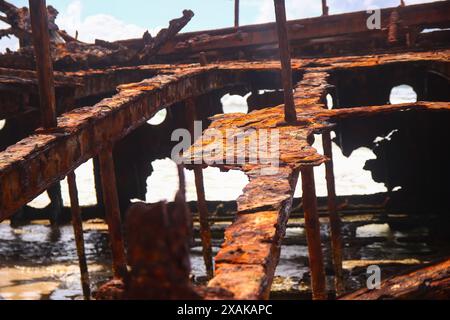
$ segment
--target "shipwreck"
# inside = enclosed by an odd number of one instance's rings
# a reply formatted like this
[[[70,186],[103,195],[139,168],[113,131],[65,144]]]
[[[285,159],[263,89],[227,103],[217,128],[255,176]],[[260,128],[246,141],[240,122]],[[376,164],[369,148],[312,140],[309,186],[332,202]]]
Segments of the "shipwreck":
[[[97,299],[269,299],[281,248],[291,214],[297,208],[302,218],[307,240],[311,294],[314,299],[450,298],[450,271],[448,255],[382,282],[380,290],[350,292],[345,286],[345,240],[342,234],[342,212],[351,207],[358,209],[371,207],[383,212],[437,212],[442,225],[448,226],[450,179],[449,127],[450,119],[450,1],[440,1],[416,5],[403,5],[379,10],[381,27],[369,29],[366,23],[371,14],[365,11],[333,15],[323,0],[323,16],[286,22],[284,0],[275,0],[276,23],[239,26],[239,1],[236,1],[235,26],[225,29],[180,33],[195,14],[187,9],[156,35],[145,33],[141,38],[109,42],[100,39],[88,44],[60,29],[55,21],[58,11],[41,0],[30,0],[30,8],[21,8],[0,0],[0,19],[11,27],[0,31],[0,38],[12,35],[20,39],[20,49],[0,54],[0,117],[4,122],[0,135],[0,220],[30,219],[43,214],[55,225],[67,219],[73,224],[85,299],[92,296],[84,245],[82,220],[93,213],[106,219],[112,254],[113,280],[101,285],[94,295]],[[389,191],[376,197],[362,196],[346,199],[336,196],[332,143],[337,143],[347,157],[359,147],[373,148],[373,140],[394,130],[400,132],[394,138],[380,143],[373,150],[377,157],[366,164],[375,181],[384,183]],[[223,171],[240,170],[250,181],[233,205],[235,209],[218,253],[212,251],[211,204],[206,201],[202,169],[212,165]],[[200,121],[205,129],[203,136],[192,140],[179,165],[179,190],[173,203],[135,204],[132,199],[145,199],[152,161],[170,156],[175,143],[170,134],[179,127],[193,132],[194,121]],[[236,134],[231,139],[239,139],[241,130],[276,130],[279,138],[277,168],[272,168],[272,162],[229,162],[227,157],[248,159],[262,147],[244,136],[245,143],[226,153],[211,153],[210,150],[226,150],[225,139],[211,139],[204,136],[211,130],[227,135],[231,128]],[[97,206],[89,211],[79,205],[75,169],[90,159],[94,161]],[[195,286],[190,279],[189,248],[193,224],[197,225],[208,282]],[[227,93],[248,96],[249,112],[224,114],[220,99]],[[417,102],[389,104],[392,87],[406,83],[417,92]],[[197,196],[196,203],[186,203],[184,169],[194,170]],[[321,199],[316,196],[314,167],[325,169],[328,197]],[[47,190],[51,203],[42,213],[27,206],[29,202]],[[69,185],[71,208],[63,208],[60,183],[67,176]],[[146,122],[162,109],[168,110],[167,119],[157,127]],[[322,135],[323,155],[312,147],[315,135]],[[294,200],[295,187],[301,177],[302,197]],[[330,231],[325,241],[320,232],[325,218]],[[324,256],[324,241],[330,242],[329,258]],[[332,270],[326,270],[325,259],[330,259]]]

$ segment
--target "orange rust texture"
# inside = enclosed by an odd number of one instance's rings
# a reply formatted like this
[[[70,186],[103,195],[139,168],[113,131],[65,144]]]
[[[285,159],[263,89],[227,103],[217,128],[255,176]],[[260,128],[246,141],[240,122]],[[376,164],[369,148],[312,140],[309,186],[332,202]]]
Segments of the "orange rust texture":
[[[200,95],[225,86],[228,81],[235,82],[239,81],[211,73],[202,76],[203,70],[194,67],[182,70],[175,69],[173,74],[161,75],[140,83],[119,88],[119,93],[112,98],[104,100],[94,106],[79,108],[61,115],[58,119],[58,127],[49,131],[38,129],[36,133],[24,139],[0,153],[0,183],[2,192],[0,194],[0,220],[6,219],[10,215],[45,190],[53,183],[61,179],[79,165],[98,154],[101,148],[118,140],[150,119],[159,109],[183,100],[191,94]]]
[[[245,164],[241,166],[226,164],[217,166],[228,169],[241,169],[249,176],[250,182],[245,188],[242,196],[237,199],[238,213],[237,219],[225,232],[225,241],[215,259],[216,265],[216,276],[209,282],[209,287],[218,287],[231,291],[236,299],[267,299],[280,253],[281,242],[284,234],[301,165],[318,165],[327,160],[311,147],[308,141],[313,131],[327,126],[326,122],[315,122],[302,115],[301,111],[310,112],[319,111],[325,107],[322,103],[327,87],[328,74],[324,72],[307,72],[295,90],[294,98],[298,115],[298,123],[285,125],[283,106],[255,111],[248,115],[238,114],[221,115],[213,117],[214,120],[210,127],[221,131],[224,139],[220,140],[198,140],[191,148],[192,154],[187,154],[191,161],[202,160],[203,149],[208,148],[215,143],[214,149],[226,150],[226,142],[231,136],[227,134],[226,129],[279,129],[279,153],[280,167],[269,174],[264,174],[262,169],[268,169],[264,164]],[[253,154],[258,154],[260,146],[247,143],[229,151],[234,152],[234,158],[243,154],[248,158]],[[217,158],[219,153],[203,160],[209,164],[214,160],[225,164],[227,155],[222,159]],[[243,134],[236,130],[232,137]],[[252,137],[248,136],[246,140],[249,143]]]
[[[353,52],[366,48],[355,45],[355,41],[365,41],[366,47],[373,45],[372,41],[376,39],[387,41],[387,29],[389,25],[389,18],[394,10],[398,10],[401,20],[401,29],[420,32],[423,28],[436,26],[443,27],[448,26],[448,10],[449,4],[444,2],[429,4],[411,5],[400,8],[387,8],[381,10],[382,22],[381,30],[368,30],[366,24],[368,15],[365,11],[288,21],[287,25],[293,49],[317,45],[321,44],[319,40],[326,39],[325,43],[331,43],[331,46],[341,43]],[[228,51],[235,52],[248,49],[250,45],[256,53],[260,47],[262,51],[273,50],[274,56],[279,53],[274,49],[278,41],[275,22],[257,25],[180,34],[166,44],[158,54],[162,56],[172,55],[180,59],[196,52],[209,51],[224,54]],[[123,45],[133,47],[142,45],[143,39],[132,39],[117,42]]]
[[[184,100],[230,86],[248,85],[249,78],[262,71],[279,72],[280,63],[272,61],[219,63],[201,67],[197,65],[161,65],[125,67],[111,67],[111,65],[134,65],[137,52],[147,45],[145,59],[151,60],[159,54],[160,61],[194,61],[195,53],[206,51],[216,61],[227,57],[228,53],[249,56],[265,53],[272,57],[277,38],[274,24],[259,25],[174,36],[186,21],[182,19],[171,23],[171,29],[160,34],[155,45],[147,34],[141,39],[121,41],[114,43],[99,41],[94,45],[82,44],[60,31],[67,44],[53,46],[55,66],[58,70],[73,70],[88,69],[94,66],[107,69],[54,73],[58,86],[71,88],[75,99],[105,94],[117,89],[116,95],[93,106],[66,112],[71,106],[62,109],[64,113],[58,119],[57,127],[51,130],[37,129],[35,133],[0,153],[0,221],[10,216],[21,207],[90,158],[97,156],[102,149],[111,145],[150,119],[158,110]],[[232,114],[215,116],[209,130],[219,130],[224,138],[220,140],[205,139],[197,141],[186,156],[190,161],[201,160],[225,170],[242,170],[251,180],[237,200],[238,210],[235,222],[226,230],[224,243],[216,258],[216,274],[202,294],[203,298],[217,298],[219,292],[230,298],[247,299],[264,299],[268,298],[300,170],[319,165],[329,160],[311,147],[313,134],[329,130],[332,123],[345,118],[355,118],[409,110],[450,111],[449,102],[420,102],[408,104],[329,110],[325,109],[324,100],[329,88],[328,79],[333,72],[344,69],[364,69],[402,63],[425,65],[428,69],[449,74],[450,50],[441,50],[436,52],[402,53],[330,58],[296,59],[292,60],[292,68],[303,76],[294,93],[297,123],[284,124],[284,106],[255,111],[250,114]],[[382,9],[383,30],[369,32],[366,27],[367,13],[361,12],[293,21],[286,24],[294,50],[313,49],[314,54],[334,51],[330,49],[335,43],[338,51],[351,43],[347,50],[359,53],[358,44],[365,43],[370,47],[387,48],[374,42],[382,40],[395,40],[401,44],[405,39],[404,29],[410,28],[408,46],[415,34],[428,27],[449,27],[448,1],[407,7]],[[230,151],[234,157],[243,156],[246,161],[241,165],[227,164],[226,155],[218,153],[203,158],[203,151],[209,149],[224,150],[226,140],[242,137],[240,130],[277,129],[279,133],[279,156],[272,153],[263,156],[263,163],[248,163],[251,156],[260,152],[261,146],[250,143],[256,136],[244,135],[244,144]],[[10,89],[34,91],[36,84],[35,72],[0,69],[0,85]],[[0,65],[33,68],[33,62],[27,49],[17,53],[8,53],[1,56]],[[180,276],[165,282],[181,286],[180,294],[188,288],[189,297],[198,297],[190,290],[185,267],[172,274]],[[142,287],[141,269],[136,268],[135,283],[126,283],[132,288],[130,297],[141,297],[147,293],[147,286]],[[138,216],[133,225],[144,225],[144,230],[154,228],[146,218]],[[186,234],[175,234],[179,245],[184,247]],[[26,40],[20,25],[12,25],[18,36]],[[165,272],[170,263],[164,263],[155,273]],[[320,49],[324,39],[331,43],[325,51]],[[148,277],[144,282],[153,287],[155,277]],[[159,254],[170,254],[170,250],[152,250]],[[119,291],[124,288],[114,282],[112,287]],[[162,297],[157,289],[150,297]],[[151,263],[152,259],[144,256],[143,263]],[[228,129],[235,129],[231,136],[226,134]],[[183,19],[188,21],[191,16],[187,12]],[[154,239],[148,238],[150,245],[155,245]],[[177,258],[187,259],[187,252]],[[392,27],[386,32],[386,22]],[[172,228],[175,233],[184,229]],[[163,218],[155,214],[155,220]],[[443,266],[448,270],[448,262]],[[174,260],[168,256],[163,259]]]
[[[329,88],[327,81],[331,70],[335,68],[365,67],[396,61],[390,56],[383,57],[368,57],[364,60],[353,57],[337,59],[336,64],[331,65],[332,59],[316,60],[315,68],[307,68],[302,80],[295,90],[295,99],[297,114],[297,123],[293,125],[284,123],[284,110],[282,105],[255,111],[249,114],[233,114],[219,115],[212,117],[213,122],[200,139],[186,152],[185,157],[188,163],[203,163],[218,167],[224,170],[240,170],[247,174],[250,180],[243,193],[237,200],[238,212],[236,220],[225,232],[225,241],[215,259],[216,265],[216,275],[209,283],[209,287],[216,287],[231,291],[236,299],[267,299],[280,251],[280,245],[284,234],[299,170],[305,166],[317,166],[328,160],[311,147],[311,140],[313,133],[321,133],[331,128],[331,123],[343,118],[354,117],[367,117],[379,114],[411,110],[450,110],[450,102],[421,102],[406,104],[327,110],[323,102]],[[260,169],[267,169],[267,165],[247,163],[252,154],[258,154],[258,145],[249,142],[257,136],[246,135],[245,143],[228,150],[226,144],[228,139],[242,136],[242,132],[236,131],[230,135],[229,129],[251,130],[256,129],[279,130],[280,141],[279,152],[280,168],[272,175],[262,174]],[[233,158],[244,155],[247,160],[245,164],[227,164],[228,152],[233,153]],[[212,130],[217,130],[221,132],[222,139],[208,137]],[[400,60],[407,59],[413,55],[398,56]],[[212,154],[208,150],[223,150]]]
[[[108,68],[113,65],[124,66],[141,64],[148,61],[170,62],[174,63],[198,61],[200,55],[203,51],[210,61],[239,59],[244,56],[250,59],[259,58],[274,58],[278,56],[276,25],[271,23],[214,30],[208,30],[190,33],[176,34],[184,24],[190,20],[192,13],[188,14],[184,13],[182,18],[171,21],[169,28],[162,31],[154,38],[147,32],[141,38],[110,42],[102,40],[96,40],[95,44],[82,43],[58,28],[55,22],[56,14],[50,14],[53,45],[53,57],[55,70],[75,70],[97,68]],[[406,50],[410,48],[425,50],[430,49],[430,41],[435,46],[447,43],[448,32],[444,31],[420,33],[425,29],[446,28],[450,27],[450,21],[447,13],[450,5],[447,0],[432,3],[381,9],[381,29],[369,30],[366,25],[368,14],[364,11],[288,21],[286,25],[288,30],[293,56],[305,55],[310,56],[334,55],[388,51],[392,48]],[[2,0],[0,10],[7,15],[4,19],[13,27],[6,30],[0,30],[0,37],[9,34],[14,34],[21,40],[22,50],[18,52],[9,52],[0,56],[0,66],[22,69],[34,69],[34,63],[30,46],[28,26],[24,26],[21,22],[26,20],[29,11],[17,14],[18,9]],[[389,43],[388,38],[391,28],[390,18],[393,12],[397,12],[399,18],[396,24],[397,43]],[[140,55],[147,59],[139,59]],[[61,43],[61,37],[66,43]]]
[[[369,290],[365,288],[345,296],[340,300],[390,300],[394,299],[399,300],[446,300],[450,299],[450,258],[442,262],[433,264],[421,269],[406,273],[402,275],[392,277],[382,282],[380,288],[376,290]]]
[[[236,299],[257,299],[268,298],[268,294],[279,257],[281,241],[284,235],[299,168],[308,165],[318,165],[327,160],[308,144],[308,137],[315,131],[329,128],[326,122],[348,117],[368,117],[378,114],[412,110],[445,110],[450,111],[450,103],[444,102],[420,102],[412,104],[390,105],[386,106],[330,110],[321,109],[321,104],[306,106],[305,113],[299,113],[298,118],[306,121],[296,127],[289,127],[290,134],[280,135],[281,142],[280,149],[281,166],[277,174],[269,176],[259,175],[259,167],[255,165],[232,166],[228,165],[216,165],[226,169],[240,169],[250,177],[250,182],[244,189],[244,194],[237,199],[238,209],[237,219],[226,232],[224,244],[215,259],[216,265],[216,276],[209,282],[209,287],[217,287],[231,291]],[[283,106],[257,111],[248,115],[229,115],[221,117],[215,117],[211,127],[217,128],[222,126],[226,127],[224,121],[231,126],[242,123],[251,123],[252,127],[266,127],[271,125],[275,126],[284,118]],[[201,148],[198,141],[191,149],[199,156]],[[298,99],[313,101],[312,97]],[[278,127],[283,132],[284,127]]]
[[[234,62],[210,65],[203,67],[197,65],[176,65],[171,67],[164,65],[145,66],[136,68],[119,68],[108,71],[100,71],[96,70],[71,73],[58,73],[57,79],[62,76],[82,78],[83,86],[91,86],[90,92],[100,92],[107,89],[108,79],[119,79],[122,72],[155,72],[160,74],[139,83],[120,87],[118,94],[91,107],[84,107],[65,113],[58,118],[58,127],[50,133],[40,130],[0,153],[0,220],[7,218],[17,210],[82,163],[97,154],[99,148],[119,139],[139,126],[154,115],[160,109],[180,101],[231,85],[245,84],[247,77],[255,76],[260,72],[279,72],[280,63],[272,61],[261,62]],[[402,54],[390,54],[350,57],[293,60],[293,70],[309,69],[310,76],[306,73],[304,85],[312,86],[310,90],[323,90],[314,84],[316,73],[325,74],[334,70],[349,68],[368,68],[395,63],[409,63],[424,64],[428,67],[436,69],[447,68],[450,57],[449,50]],[[318,112],[315,120],[308,119],[308,126],[280,127],[280,140],[284,143],[281,161],[287,164],[300,163],[320,164],[325,159],[306,143],[307,136],[311,130],[326,126],[325,122],[331,115],[327,110]],[[281,120],[279,107],[256,112],[249,116],[235,115],[223,115],[216,118],[213,127],[220,129],[228,127],[246,127],[261,128],[274,127]],[[297,91],[295,100],[304,99],[296,104],[308,104],[308,110],[318,108],[322,97],[299,96]],[[350,110],[352,116],[360,113],[364,117],[370,108]],[[419,104],[404,106],[386,106],[385,109],[418,108]],[[345,117],[346,110],[333,110],[335,117]],[[94,91],[96,82],[102,83],[101,90]],[[426,108],[436,107],[440,104],[427,104]],[[304,115],[298,114],[299,121],[303,121]],[[245,170],[250,171],[252,166],[248,166]]]

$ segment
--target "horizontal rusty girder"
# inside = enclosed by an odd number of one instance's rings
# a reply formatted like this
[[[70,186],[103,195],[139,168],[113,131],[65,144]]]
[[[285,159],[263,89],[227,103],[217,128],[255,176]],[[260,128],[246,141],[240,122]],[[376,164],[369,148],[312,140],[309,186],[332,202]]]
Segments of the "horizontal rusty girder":
[[[351,293],[339,298],[341,300],[432,300],[440,300],[444,301],[450,299],[450,258],[447,257],[440,261],[431,263],[399,275],[390,277],[382,281],[379,288],[372,290],[368,288],[363,288],[355,292]]]
[[[237,199],[238,211],[236,220],[225,232],[225,240],[215,259],[216,265],[215,277],[209,282],[208,287],[229,290],[235,299],[267,299],[280,253],[280,246],[286,230],[286,222],[289,216],[299,168],[311,164],[308,159],[311,155],[303,158],[304,154],[297,152],[297,158],[290,158],[287,163],[283,163],[277,174],[270,176],[259,175],[257,166],[237,166],[227,165],[225,169],[235,169],[242,170],[250,177],[250,182],[244,189],[244,194]],[[322,109],[323,105],[308,108],[302,113],[302,105],[298,105],[298,117],[305,121],[310,120],[304,126],[309,133],[305,135],[294,134],[290,137],[284,136],[286,148],[280,147],[280,158],[286,159],[285,154],[290,148],[295,149],[299,138],[307,146],[308,136],[318,129],[316,124],[320,124],[323,130],[329,130],[322,124],[341,119],[353,117],[368,117],[393,112],[413,110],[429,110],[450,111],[450,102],[418,102],[409,104],[366,107],[330,110]],[[266,109],[255,112],[259,116],[245,115],[230,115],[226,122],[223,118],[215,121],[233,126],[233,122],[238,125],[248,122],[253,127],[260,128],[272,125],[283,120],[283,105],[272,109]],[[210,128],[217,128],[221,126],[217,123],[213,122]],[[315,158],[320,160],[320,155],[316,153]],[[294,128],[290,128],[290,132],[295,132]],[[247,150],[238,150],[239,154]],[[264,119],[271,118],[271,122]]]
[[[5,219],[57,181],[63,179],[66,175],[84,162],[93,157],[104,147],[113,143],[150,119],[158,110],[193,96],[199,95],[234,84],[239,84],[241,74],[237,72],[222,72],[212,69],[191,68],[186,70],[180,70],[173,74],[161,75],[137,84],[121,87],[119,93],[111,99],[106,99],[92,107],[80,108],[64,114],[58,118],[58,127],[52,131],[45,131],[39,130],[33,135],[10,147],[0,154],[0,221]]]
[[[205,132],[184,155],[188,168],[196,164],[206,164],[226,170],[241,170],[248,176],[250,181],[237,201],[238,212],[236,220],[225,232],[225,240],[215,259],[216,265],[216,276],[209,282],[208,287],[223,289],[230,291],[236,299],[262,299],[267,298],[279,258],[281,241],[285,232],[286,222],[289,217],[299,171],[306,166],[316,166],[328,160],[311,147],[311,138],[313,134],[330,130],[333,122],[346,118],[368,117],[377,115],[410,110],[450,111],[450,102],[420,102],[405,104],[336,109],[330,110],[325,108],[325,97],[330,87],[328,83],[329,72],[340,68],[351,67],[370,67],[392,63],[394,59],[386,57],[367,57],[364,61],[354,57],[338,59],[318,59],[315,67],[304,69],[303,78],[295,88],[294,97],[297,114],[297,123],[284,123],[284,105],[263,109],[247,114],[234,114],[218,115],[212,118],[213,122]],[[279,129],[279,167],[273,167],[272,175],[261,170],[271,166],[264,161],[255,163],[249,161],[251,155],[260,155],[260,144],[249,143],[252,139],[231,148],[226,144],[230,141],[236,141],[247,130],[272,130]],[[225,139],[211,139],[208,135],[211,129],[218,130]],[[236,159],[245,155],[246,163],[228,163],[228,159]],[[396,60],[400,62],[409,57],[399,55]],[[229,129],[236,129],[231,137]],[[216,150],[213,155],[209,150]]]
[[[159,64],[155,65],[147,65],[132,67],[116,67],[103,70],[89,70],[73,72],[61,72],[55,71],[56,88],[73,88],[75,91],[75,99],[85,98],[91,96],[97,96],[107,94],[115,91],[117,86],[128,83],[138,82],[144,79],[150,78],[158,74],[170,73],[179,68],[183,69],[191,67],[193,65],[176,65]],[[413,60],[417,62],[424,61],[434,61],[437,63],[429,68],[433,69],[450,76],[450,64],[444,64],[441,62],[449,62],[449,51],[445,50],[434,52],[409,53],[397,54],[385,54],[365,56],[363,60],[361,57],[344,57],[313,59],[293,59],[292,63],[295,70],[313,64],[320,65],[337,70],[340,69],[362,67],[360,68],[373,67],[383,64],[406,62]],[[21,91],[26,86],[27,91],[32,90],[37,86],[35,71],[0,68],[0,85],[2,84],[2,77],[4,77],[6,87],[2,88],[0,87],[0,91],[13,89],[20,86]],[[221,68],[236,69],[246,69],[255,70],[258,65],[261,70],[275,69],[279,68],[279,62],[262,62],[256,63],[236,62],[219,65]],[[5,112],[4,107],[4,102],[0,106],[0,113]]]
[[[72,72],[65,72],[55,71],[54,74],[56,88],[75,88],[75,99],[106,94],[115,91],[117,86],[128,83],[138,82],[144,79],[150,78],[158,74],[162,74],[166,69],[170,70],[174,67],[167,65],[145,65],[133,67],[113,67],[106,70],[87,70]],[[12,89],[16,86],[22,90],[25,88],[30,91],[37,87],[36,71],[4,68],[0,68],[0,85],[8,85]],[[0,87],[0,90],[9,89]]]
[[[365,11],[288,21],[289,39],[293,42],[298,41],[303,42],[310,39],[328,38],[328,42],[334,37],[348,37],[352,35],[357,36],[363,34],[366,39],[370,36],[386,37],[386,30],[389,24],[389,18],[394,10],[398,11],[401,18],[401,26],[420,31],[425,28],[445,28],[450,27],[450,18],[448,14],[450,10],[450,2],[446,1],[384,9],[381,10],[382,25],[380,30],[367,30],[367,20],[370,15]],[[272,23],[262,24],[215,30],[210,30],[180,34],[164,46],[158,54],[162,56],[173,54],[218,50],[226,50],[273,44],[277,43],[276,25]],[[144,39],[132,39],[117,42],[132,47],[141,47]]]
[[[138,82],[144,79],[148,79],[159,74],[170,73],[173,67],[166,65],[142,65],[144,66],[128,67],[112,67],[105,70],[91,70],[63,73],[67,76],[77,78],[82,84],[82,86],[77,88],[75,95],[76,99],[92,96],[104,95],[115,91],[117,86],[129,83]]]
[[[0,67],[0,119],[6,119],[19,116],[30,110],[34,107],[36,111],[39,106],[30,105],[30,96],[38,97],[38,83],[34,71],[31,76],[30,72],[16,72],[16,70],[6,70]],[[68,77],[58,77],[55,82],[55,89],[57,94],[61,99],[68,98],[73,95],[77,87],[82,86],[75,79]]]
[[[90,97],[96,97],[116,92],[116,88],[120,85],[129,83],[138,82],[166,72],[170,72],[174,68],[167,65],[144,65],[146,66],[111,68],[107,70],[90,70],[74,72],[54,72],[55,80],[56,98],[63,103],[69,98],[77,100]],[[33,96],[38,97],[36,71],[0,68],[0,98],[2,98],[0,104],[0,119],[5,119],[25,115],[25,111],[31,110],[38,112],[39,106],[30,104],[29,96]],[[75,105],[68,105],[66,104],[57,109],[59,115],[75,107]]]
[[[225,165],[227,169],[236,169],[244,171],[249,177],[250,183],[243,189],[243,195],[237,199],[238,213],[236,220],[225,232],[225,240],[215,259],[216,265],[216,276],[209,282],[208,287],[228,290],[233,294],[235,299],[268,299],[276,267],[279,260],[281,244],[292,207],[292,202],[300,170],[302,165],[317,165],[327,160],[311,147],[309,138],[314,130],[327,127],[327,123],[316,123],[307,118],[309,113],[320,111],[325,107],[323,101],[328,89],[328,73],[306,69],[302,81],[295,87],[294,98],[299,122],[284,124],[283,106],[255,111],[247,115],[240,114],[220,115],[215,117],[210,127],[222,131],[232,128],[246,129],[279,129],[279,166],[267,174],[261,170],[270,165],[264,164]],[[209,147],[213,144],[224,144],[224,140],[216,140],[212,143],[202,143],[203,140],[198,140],[187,153],[189,160],[202,160],[196,158],[205,147]],[[260,144],[253,145],[245,144],[232,149],[233,156],[242,155],[259,154]],[[225,145],[222,150],[227,150]],[[226,164],[226,159],[221,160]]]
[[[101,148],[118,140],[148,120],[160,109],[191,97],[229,86],[244,85],[260,72],[279,72],[279,62],[234,62],[209,66],[200,68],[196,65],[175,66],[171,68],[159,66],[163,74],[136,84],[120,87],[118,94],[110,99],[106,99],[94,106],[76,109],[61,116],[58,120],[58,127],[53,133],[40,131],[12,146],[0,154],[0,220],[6,219],[17,210],[81,164],[97,154]],[[293,61],[293,69],[298,70],[304,67],[313,67],[318,71],[330,71],[336,68],[376,67],[384,64],[418,62],[435,62],[448,61],[447,51],[436,52],[414,53],[407,55],[385,55],[365,57],[347,57],[331,59],[309,59]],[[89,71],[93,73],[101,77],[101,71]],[[277,111],[273,109],[266,109],[266,114]],[[310,156],[317,157],[313,151]]]

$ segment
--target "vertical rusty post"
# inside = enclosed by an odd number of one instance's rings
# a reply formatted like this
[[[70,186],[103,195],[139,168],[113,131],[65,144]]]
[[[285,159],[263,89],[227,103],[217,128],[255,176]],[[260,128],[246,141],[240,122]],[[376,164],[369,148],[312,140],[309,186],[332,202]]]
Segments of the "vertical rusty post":
[[[400,17],[399,12],[395,9],[394,9],[391,14],[389,19],[388,32],[388,43],[392,45],[398,44],[400,35],[399,36],[400,21]]]
[[[329,7],[327,5],[327,0],[322,0],[322,8],[323,16],[328,16],[329,14]]]
[[[201,166],[194,166],[195,183],[197,191],[197,202],[199,211],[200,221],[200,235],[202,242],[203,250],[203,254],[207,275],[208,279],[213,279],[213,268],[212,249],[211,232],[208,218],[209,214],[205,197],[204,183],[203,176],[203,170]]]
[[[116,179],[111,145],[99,153],[100,175],[101,175],[103,198],[106,216],[110,237],[110,241],[112,252],[114,277],[121,278],[127,273],[126,259],[121,224],[121,220],[119,203],[117,191]]]
[[[38,80],[41,118],[41,124],[45,129],[49,129],[57,127],[56,103],[54,83],[53,63],[52,62],[48,21],[46,4],[46,0],[29,0],[29,4],[33,42]],[[61,187],[60,189],[59,181],[48,189],[48,193],[51,200],[51,215],[50,219],[53,226],[58,226],[60,216],[62,209]]]
[[[297,118],[293,94],[292,71],[291,63],[290,46],[288,38],[288,34],[286,20],[285,0],[274,0],[277,25],[278,36],[281,66],[281,70],[284,93],[285,115],[285,122],[296,122]]]
[[[208,63],[207,56],[206,58],[206,54],[205,52],[201,52],[199,53],[199,57],[200,65],[202,66],[206,66]]]
[[[61,187],[60,182],[56,182],[58,183],[55,183],[47,189],[47,193],[50,200],[50,205],[47,209],[49,213],[49,219],[52,226],[53,227],[57,227],[60,225],[61,221],[61,215],[63,208],[63,201],[61,193]]]
[[[97,204],[96,209],[100,215],[104,215],[105,213],[103,201],[103,194],[101,182],[100,165],[98,156],[97,156],[92,159],[93,163],[93,169],[94,179],[95,189]]]
[[[57,126],[54,82],[54,78],[50,44],[48,23],[46,1],[44,0],[29,0],[32,32],[35,56],[39,87],[40,97],[40,104],[42,119],[42,126],[45,128],[52,128]]]
[[[79,206],[77,186],[76,183],[76,176],[74,172],[71,172],[67,177],[70,199],[71,203],[72,223],[74,231],[77,253],[79,261],[79,265],[81,277],[81,281],[82,289],[85,300],[90,300],[90,283],[87,262],[85,254],[84,238],[83,233],[82,221],[81,216],[81,211]]]
[[[329,131],[323,133],[322,137],[323,139],[323,143],[324,155],[330,160],[325,163],[326,176],[328,195],[328,206],[330,223],[332,254],[335,277],[335,283],[336,295],[338,296],[344,293],[344,288],[342,266],[343,255],[342,250],[341,225],[341,221],[337,211],[334,171],[331,136]]]
[[[309,256],[309,263],[311,275],[311,283],[313,295],[313,299],[318,300],[323,300],[327,299],[326,286],[326,282],[323,257],[321,245],[320,232],[320,224],[317,209],[317,201],[315,189],[314,172],[313,167],[307,166],[301,169],[302,177],[302,184],[303,192],[302,199],[304,211],[305,223],[305,227],[307,239]]]
[[[197,194],[197,204],[199,213],[200,231],[200,235],[202,243],[203,255],[205,265],[208,279],[212,279],[214,274],[213,265],[212,248],[211,233],[208,216],[209,216],[205,195],[203,173],[202,165],[196,165],[194,168],[195,182]],[[186,102],[186,118],[192,137],[194,133],[194,122],[196,119],[195,100],[189,98]]]
[[[234,24],[235,28],[238,28],[239,26],[240,7],[239,0],[235,0],[235,4],[234,9],[235,14],[234,17],[235,17]]]

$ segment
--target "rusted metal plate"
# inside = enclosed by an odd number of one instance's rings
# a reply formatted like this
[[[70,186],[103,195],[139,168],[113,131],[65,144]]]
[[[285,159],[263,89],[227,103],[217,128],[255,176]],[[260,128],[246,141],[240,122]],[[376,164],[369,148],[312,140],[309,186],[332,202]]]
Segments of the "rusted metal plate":
[[[262,290],[268,285],[263,285],[269,282],[266,272],[263,266],[259,265],[233,264],[227,264],[223,263],[216,267],[216,273],[214,278],[209,282],[209,286],[213,288],[220,288],[233,293],[233,299],[244,300],[258,300],[262,296],[269,294]]]

